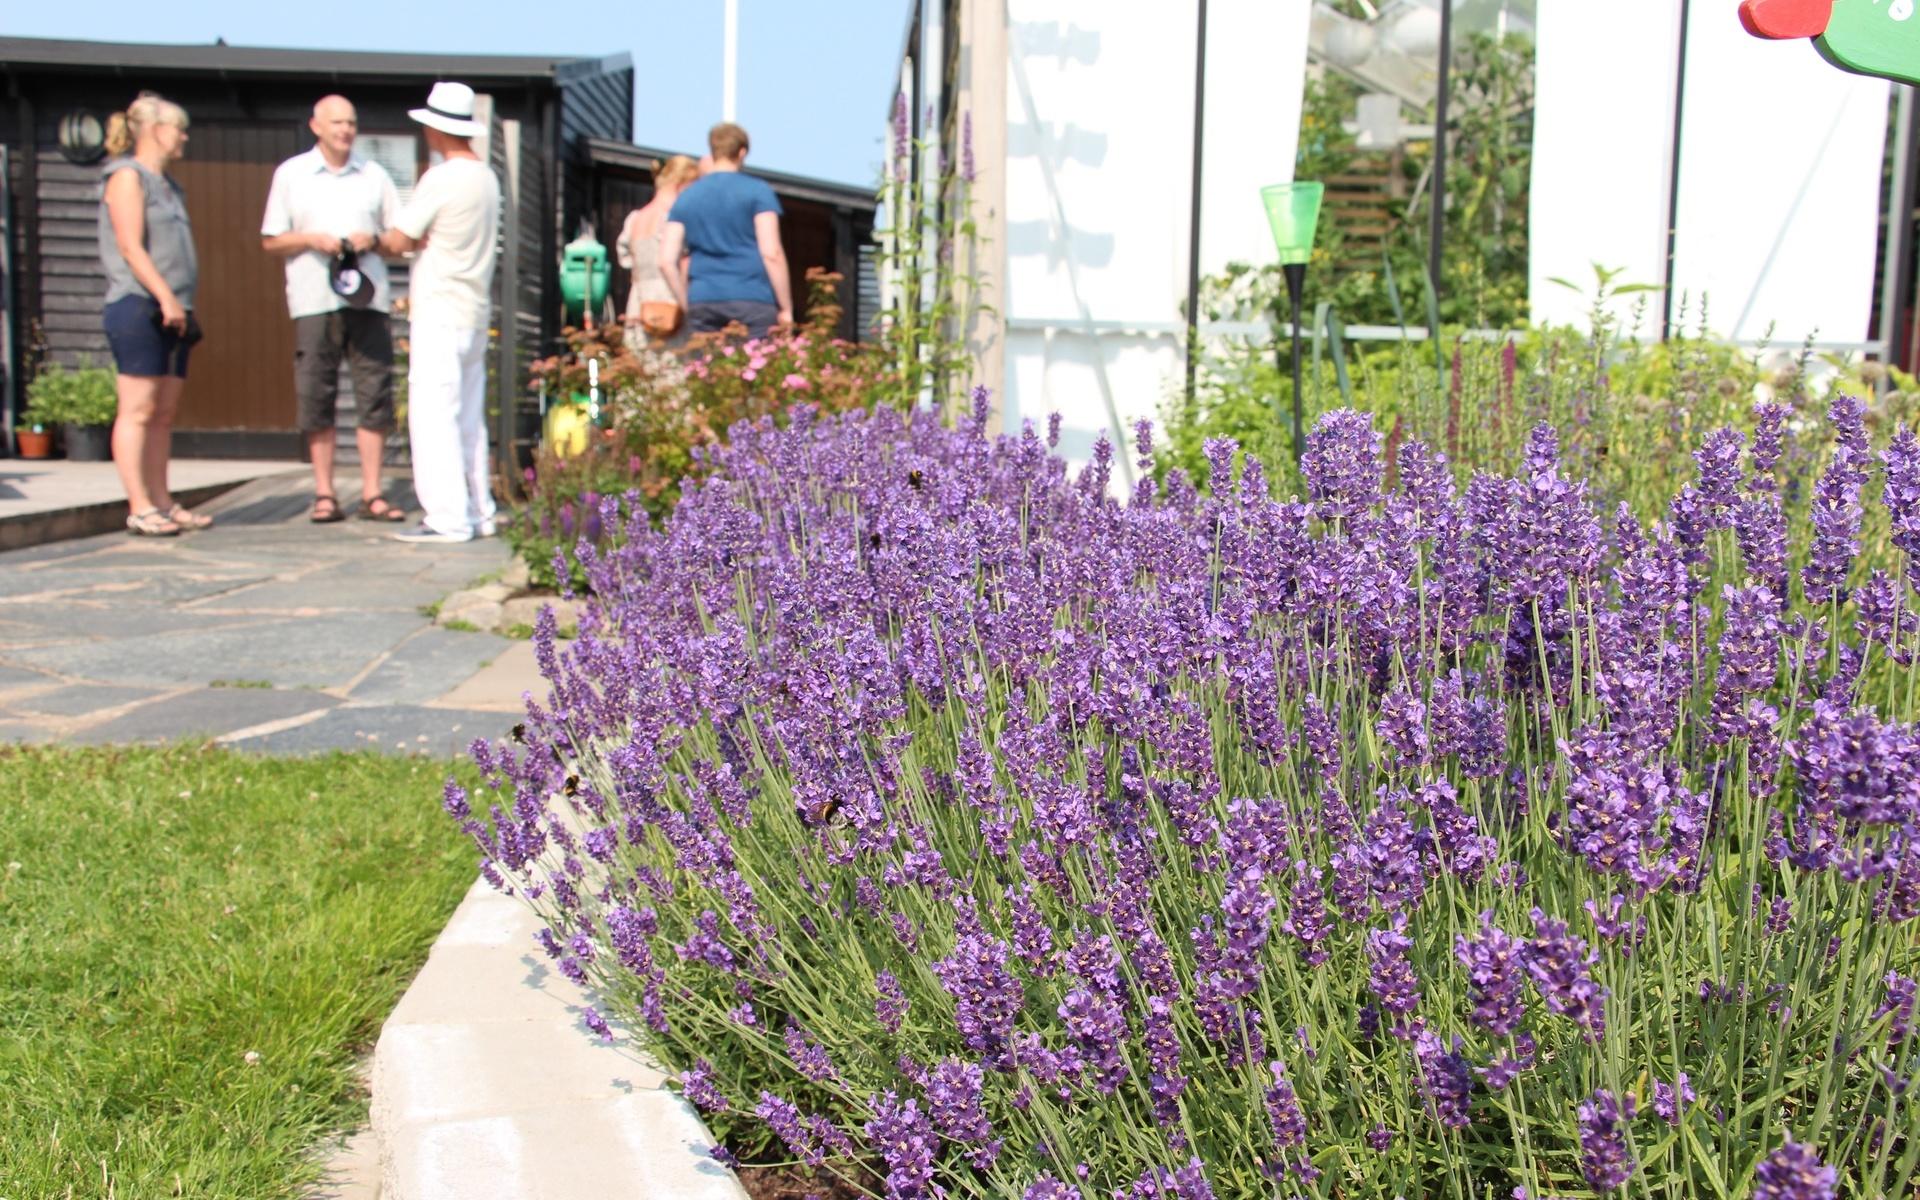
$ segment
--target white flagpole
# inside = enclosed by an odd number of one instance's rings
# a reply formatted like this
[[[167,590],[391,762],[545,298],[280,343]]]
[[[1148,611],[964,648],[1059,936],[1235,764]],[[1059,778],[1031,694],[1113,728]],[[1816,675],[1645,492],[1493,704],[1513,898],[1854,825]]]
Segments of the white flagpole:
[[[723,121],[736,122],[737,113],[738,0],[725,0],[724,12],[723,59]]]

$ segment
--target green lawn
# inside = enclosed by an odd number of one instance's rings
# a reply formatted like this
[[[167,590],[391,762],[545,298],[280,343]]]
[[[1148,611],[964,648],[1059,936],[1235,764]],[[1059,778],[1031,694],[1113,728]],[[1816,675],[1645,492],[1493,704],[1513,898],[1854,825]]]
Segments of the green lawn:
[[[0,1200],[298,1197],[318,1172],[311,1151],[328,1133],[358,1124],[366,1109],[354,1070],[473,876],[474,863],[437,804],[446,763],[359,754],[283,761],[199,748],[85,750],[0,748]]]

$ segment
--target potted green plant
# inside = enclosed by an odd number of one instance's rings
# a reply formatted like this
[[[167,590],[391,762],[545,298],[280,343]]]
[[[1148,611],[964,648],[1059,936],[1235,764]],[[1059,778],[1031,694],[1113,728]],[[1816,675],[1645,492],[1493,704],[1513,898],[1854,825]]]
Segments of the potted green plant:
[[[105,461],[111,458],[111,429],[117,409],[117,387],[113,371],[92,366],[85,358],[78,367],[71,368],[55,363],[47,364],[27,386],[28,405],[23,415],[26,427],[45,429],[60,426],[68,458],[78,461]]]
[[[53,432],[42,425],[29,423],[16,428],[15,435],[18,452],[23,459],[47,459],[53,456]]]

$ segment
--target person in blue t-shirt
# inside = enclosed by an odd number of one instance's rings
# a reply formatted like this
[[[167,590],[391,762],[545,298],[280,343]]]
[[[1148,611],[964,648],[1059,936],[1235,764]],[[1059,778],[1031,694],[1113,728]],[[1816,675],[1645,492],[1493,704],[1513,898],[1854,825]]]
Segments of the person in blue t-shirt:
[[[740,172],[749,147],[747,132],[735,123],[721,123],[710,129],[711,166],[707,175],[686,189],[671,208],[663,231],[660,261],[664,278],[687,313],[687,328],[694,333],[719,331],[735,321],[745,326],[753,337],[763,336],[775,324],[789,324],[794,320],[789,271],[779,232],[780,203],[766,182]],[[684,254],[689,262],[684,289],[678,267]]]

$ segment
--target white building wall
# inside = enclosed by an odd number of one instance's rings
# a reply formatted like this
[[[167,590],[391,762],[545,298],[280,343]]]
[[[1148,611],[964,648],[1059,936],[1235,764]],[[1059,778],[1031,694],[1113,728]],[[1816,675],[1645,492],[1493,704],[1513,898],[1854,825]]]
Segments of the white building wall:
[[[1705,295],[1711,333],[1743,340],[1761,339],[1771,324],[1777,341],[1795,342],[1812,333],[1829,342],[1863,342],[1870,322],[1889,84],[1840,72],[1823,61],[1807,43],[1756,40],[1721,6],[1694,4],[1689,23],[1673,284],[1676,315],[1685,295],[1692,328]],[[1586,325],[1595,263],[1621,270],[1620,282],[1661,284],[1665,279],[1680,0],[1613,0],[1609,4],[1545,3],[1539,9],[1536,118],[1531,202],[1530,299],[1535,323]],[[1659,301],[1654,296],[1642,335],[1658,334]],[[1572,292],[1551,282],[1557,276],[1579,283],[1589,294]]]
[[[1062,453],[1082,460],[1099,434],[1128,429],[1120,458],[1129,458],[1132,421],[1158,417],[1164,401],[1184,380],[1184,304],[1187,282],[1197,4],[1190,0],[1151,5],[1074,3],[1069,0],[1006,0],[1008,37],[1004,315],[1006,323],[1005,428],[1062,413]],[[1271,255],[1257,188],[1292,178],[1304,69],[1309,0],[1212,0],[1209,6],[1207,121],[1205,131],[1202,269],[1216,271],[1230,259]]]
[[[1771,42],[1752,37],[1734,20],[1708,20],[1696,4],[1689,37],[1673,287],[1697,312],[1699,297],[1707,296],[1709,329],[1737,341],[1761,339],[1772,325],[1775,342],[1797,343],[1812,334],[1829,343],[1865,341],[1872,317],[1890,83],[1846,73],[1830,65],[1807,42]]]

